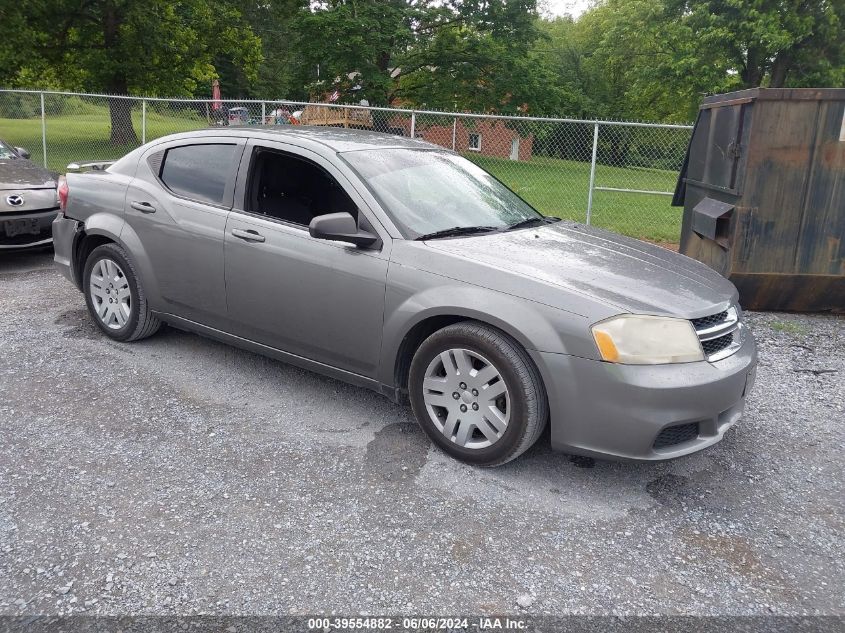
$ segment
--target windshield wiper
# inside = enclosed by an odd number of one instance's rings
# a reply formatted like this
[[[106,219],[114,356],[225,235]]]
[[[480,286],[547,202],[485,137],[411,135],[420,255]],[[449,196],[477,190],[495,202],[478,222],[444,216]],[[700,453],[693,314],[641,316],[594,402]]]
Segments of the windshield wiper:
[[[539,217],[530,217],[508,226],[503,230],[509,231],[536,225],[539,224],[545,224],[557,221],[558,218],[546,217],[541,216]]]
[[[414,239],[420,241],[445,237],[491,232],[497,230],[497,227],[489,226],[457,226],[421,235]]]

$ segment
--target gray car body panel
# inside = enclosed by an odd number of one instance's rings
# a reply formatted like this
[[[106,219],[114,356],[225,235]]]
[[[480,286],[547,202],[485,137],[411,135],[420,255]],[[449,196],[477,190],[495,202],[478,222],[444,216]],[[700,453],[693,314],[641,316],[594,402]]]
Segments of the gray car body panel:
[[[56,178],[55,174],[27,159],[19,158],[0,160],[0,191],[24,189],[56,189]]]
[[[27,159],[22,158],[0,159],[0,250],[18,249],[45,246],[52,242],[50,226],[57,213],[56,175]],[[4,225],[6,221],[21,221],[32,223],[38,232],[25,234],[16,239],[8,237]],[[8,202],[10,197],[16,197],[23,202],[19,205],[13,205]]]
[[[224,274],[224,237],[231,204],[217,205],[191,199],[174,193],[165,187],[151,167],[149,159],[154,155],[185,144],[182,140],[165,138],[140,152],[134,177],[129,181],[123,203],[124,226],[122,230],[123,240],[139,244],[144,250],[146,263],[142,268],[142,277],[146,287],[146,278],[151,276],[155,281],[146,292],[151,306],[156,310],[180,316],[216,328],[225,328],[228,323]],[[211,134],[203,137],[205,143],[234,143],[239,161],[246,139]],[[133,203],[146,203],[155,212],[149,213],[133,209]],[[229,177],[228,196],[231,201],[236,173]]]
[[[244,211],[245,177],[238,178],[234,207],[229,216],[225,233],[225,273],[230,331],[247,339],[373,379],[378,372],[386,280],[392,240],[366,200],[338,165],[313,149],[264,139],[253,139],[247,145],[244,166],[248,166],[253,148],[258,147],[294,154],[310,161],[326,171],[340,184],[381,239],[377,248],[360,249],[350,244],[316,239],[309,235],[307,228]],[[237,229],[259,233],[266,240],[261,243],[246,242],[232,234]],[[256,294],[253,284],[257,276],[264,290]],[[349,336],[349,324],[354,324],[355,336]],[[266,274],[273,269],[282,270],[285,274]]]
[[[119,172],[98,171],[83,173],[70,173],[66,175],[69,189],[68,208],[72,208],[72,220],[59,214],[53,223],[54,259],[65,275],[79,287],[81,283],[81,263],[75,261],[75,248],[81,235],[96,236],[118,243],[133,254],[136,265],[144,271],[144,283],[154,289],[157,281],[151,272],[149,258],[143,245],[131,231],[124,233],[125,221],[123,215],[123,207],[127,186],[132,178]]]
[[[726,307],[728,302],[736,299],[735,288],[728,280],[701,263],[654,245],[599,229],[562,221],[534,229],[483,235],[468,238],[435,240],[429,243],[430,248],[463,260],[467,266],[479,265],[485,266],[484,278],[495,282],[502,291],[520,293],[524,297],[585,316],[593,322],[601,318],[605,308],[596,308],[599,304],[620,312],[674,316],[690,319],[718,312]],[[551,286],[560,292],[548,292]]]
[[[508,232],[428,241],[406,241],[390,217],[341,156],[343,152],[402,147],[444,151],[421,141],[352,130],[292,126],[279,130],[244,128],[193,132],[162,138],[130,153],[103,173],[69,174],[69,217],[55,220],[56,263],[70,279],[79,280],[79,271],[73,271],[73,245],[83,233],[105,235],[124,246],[134,261],[152,309],[169,323],[381,392],[397,399],[401,397],[400,352],[409,333],[431,318],[476,319],[501,329],[522,344],[538,367],[549,398],[553,447],[571,452],[624,459],[668,459],[714,444],[739,417],[756,362],[754,340],[746,330],[740,350],[722,361],[650,366],[631,366],[602,362],[589,326],[614,315],[630,313],[696,318],[721,311],[737,299],[735,286],[704,265],[659,247],[566,221]],[[263,146],[305,157],[330,173],[358,206],[360,216],[380,239],[370,249],[312,238],[305,228],[243,211],[247,178],[253,146]],[[243,144],[243,156],[232,174],[231,209],[178,198],[161,185],[147,158],[170,147],[216,139]],[[697,420],[703,430],[699,439],[665,451],[652,449],[653,440],[663,427]],[[235,229],[260,232],[264,242],[243,241],[231,233]],[[131,202],[148,202],[157,208],[154,214],[135,211]]]
[[[553,448],[571,453],[606,458],[653,461],[676,458],[705,448],[719,441],[727,430],[739,420],[744,408],[745,396],[754,383],[757,357],[755,342],[749,333],[738,352],[716,363],[703,362],[657,365],[621,365],[561,354],[529,352],[543,375],[547,391],[552,419],[551,440]],[[665,427],[693,422],[699,423],[700,434],[697,439],[662,450],[652,448],[655,439]]]

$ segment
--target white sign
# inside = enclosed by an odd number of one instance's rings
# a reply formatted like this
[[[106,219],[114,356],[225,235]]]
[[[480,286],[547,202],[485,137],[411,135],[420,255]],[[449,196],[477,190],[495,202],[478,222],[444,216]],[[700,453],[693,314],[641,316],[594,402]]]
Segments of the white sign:
[[[840,133],[839,141],[841,142],[845,142],[845,109],[843,112],[843,118]]]

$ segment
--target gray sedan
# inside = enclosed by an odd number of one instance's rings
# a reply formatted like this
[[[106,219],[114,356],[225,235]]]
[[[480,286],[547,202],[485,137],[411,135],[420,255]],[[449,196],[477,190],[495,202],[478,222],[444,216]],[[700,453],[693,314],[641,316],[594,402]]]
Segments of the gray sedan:
[[[29,160],[29,153],[23,148],[11,146],[0,140],[0,251],[49,245],[51,241],[51,224],[58,210],[58,201],[56,195],[56,175]]]
[[[366,387],[397,401],[409,400],[418,422],[435,444],[454,457],[476,465],[493,466],[509,462],[531,446],[549,423],[552,447],[568,452],[617,459],[657,460],[681,456],[714,444],[739,420],[755,375],[756,353],[732,284],[704,265],[661,248],[585,226],[542,216],[490,174],[458,155],[426,142],[352,130],[292,126],[284,129],[209,130],[164,137],[135,150],[105,170],[68,175],[59,192],[66,203],[54,223],[55,260],[61,272],[82,291],[93,318],[104,334],[121,342],[150,337],[163,322]]]

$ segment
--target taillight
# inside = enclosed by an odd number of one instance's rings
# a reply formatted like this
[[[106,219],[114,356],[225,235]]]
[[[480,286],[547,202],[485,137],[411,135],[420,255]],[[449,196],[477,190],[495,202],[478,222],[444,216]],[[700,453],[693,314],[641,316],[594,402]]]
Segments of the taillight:
[[[60,210],[61,213],[64,214],[66,210],[67,206],[69,190],[67,182],[65,176],[60,176],[58,182],[57,193]]]

